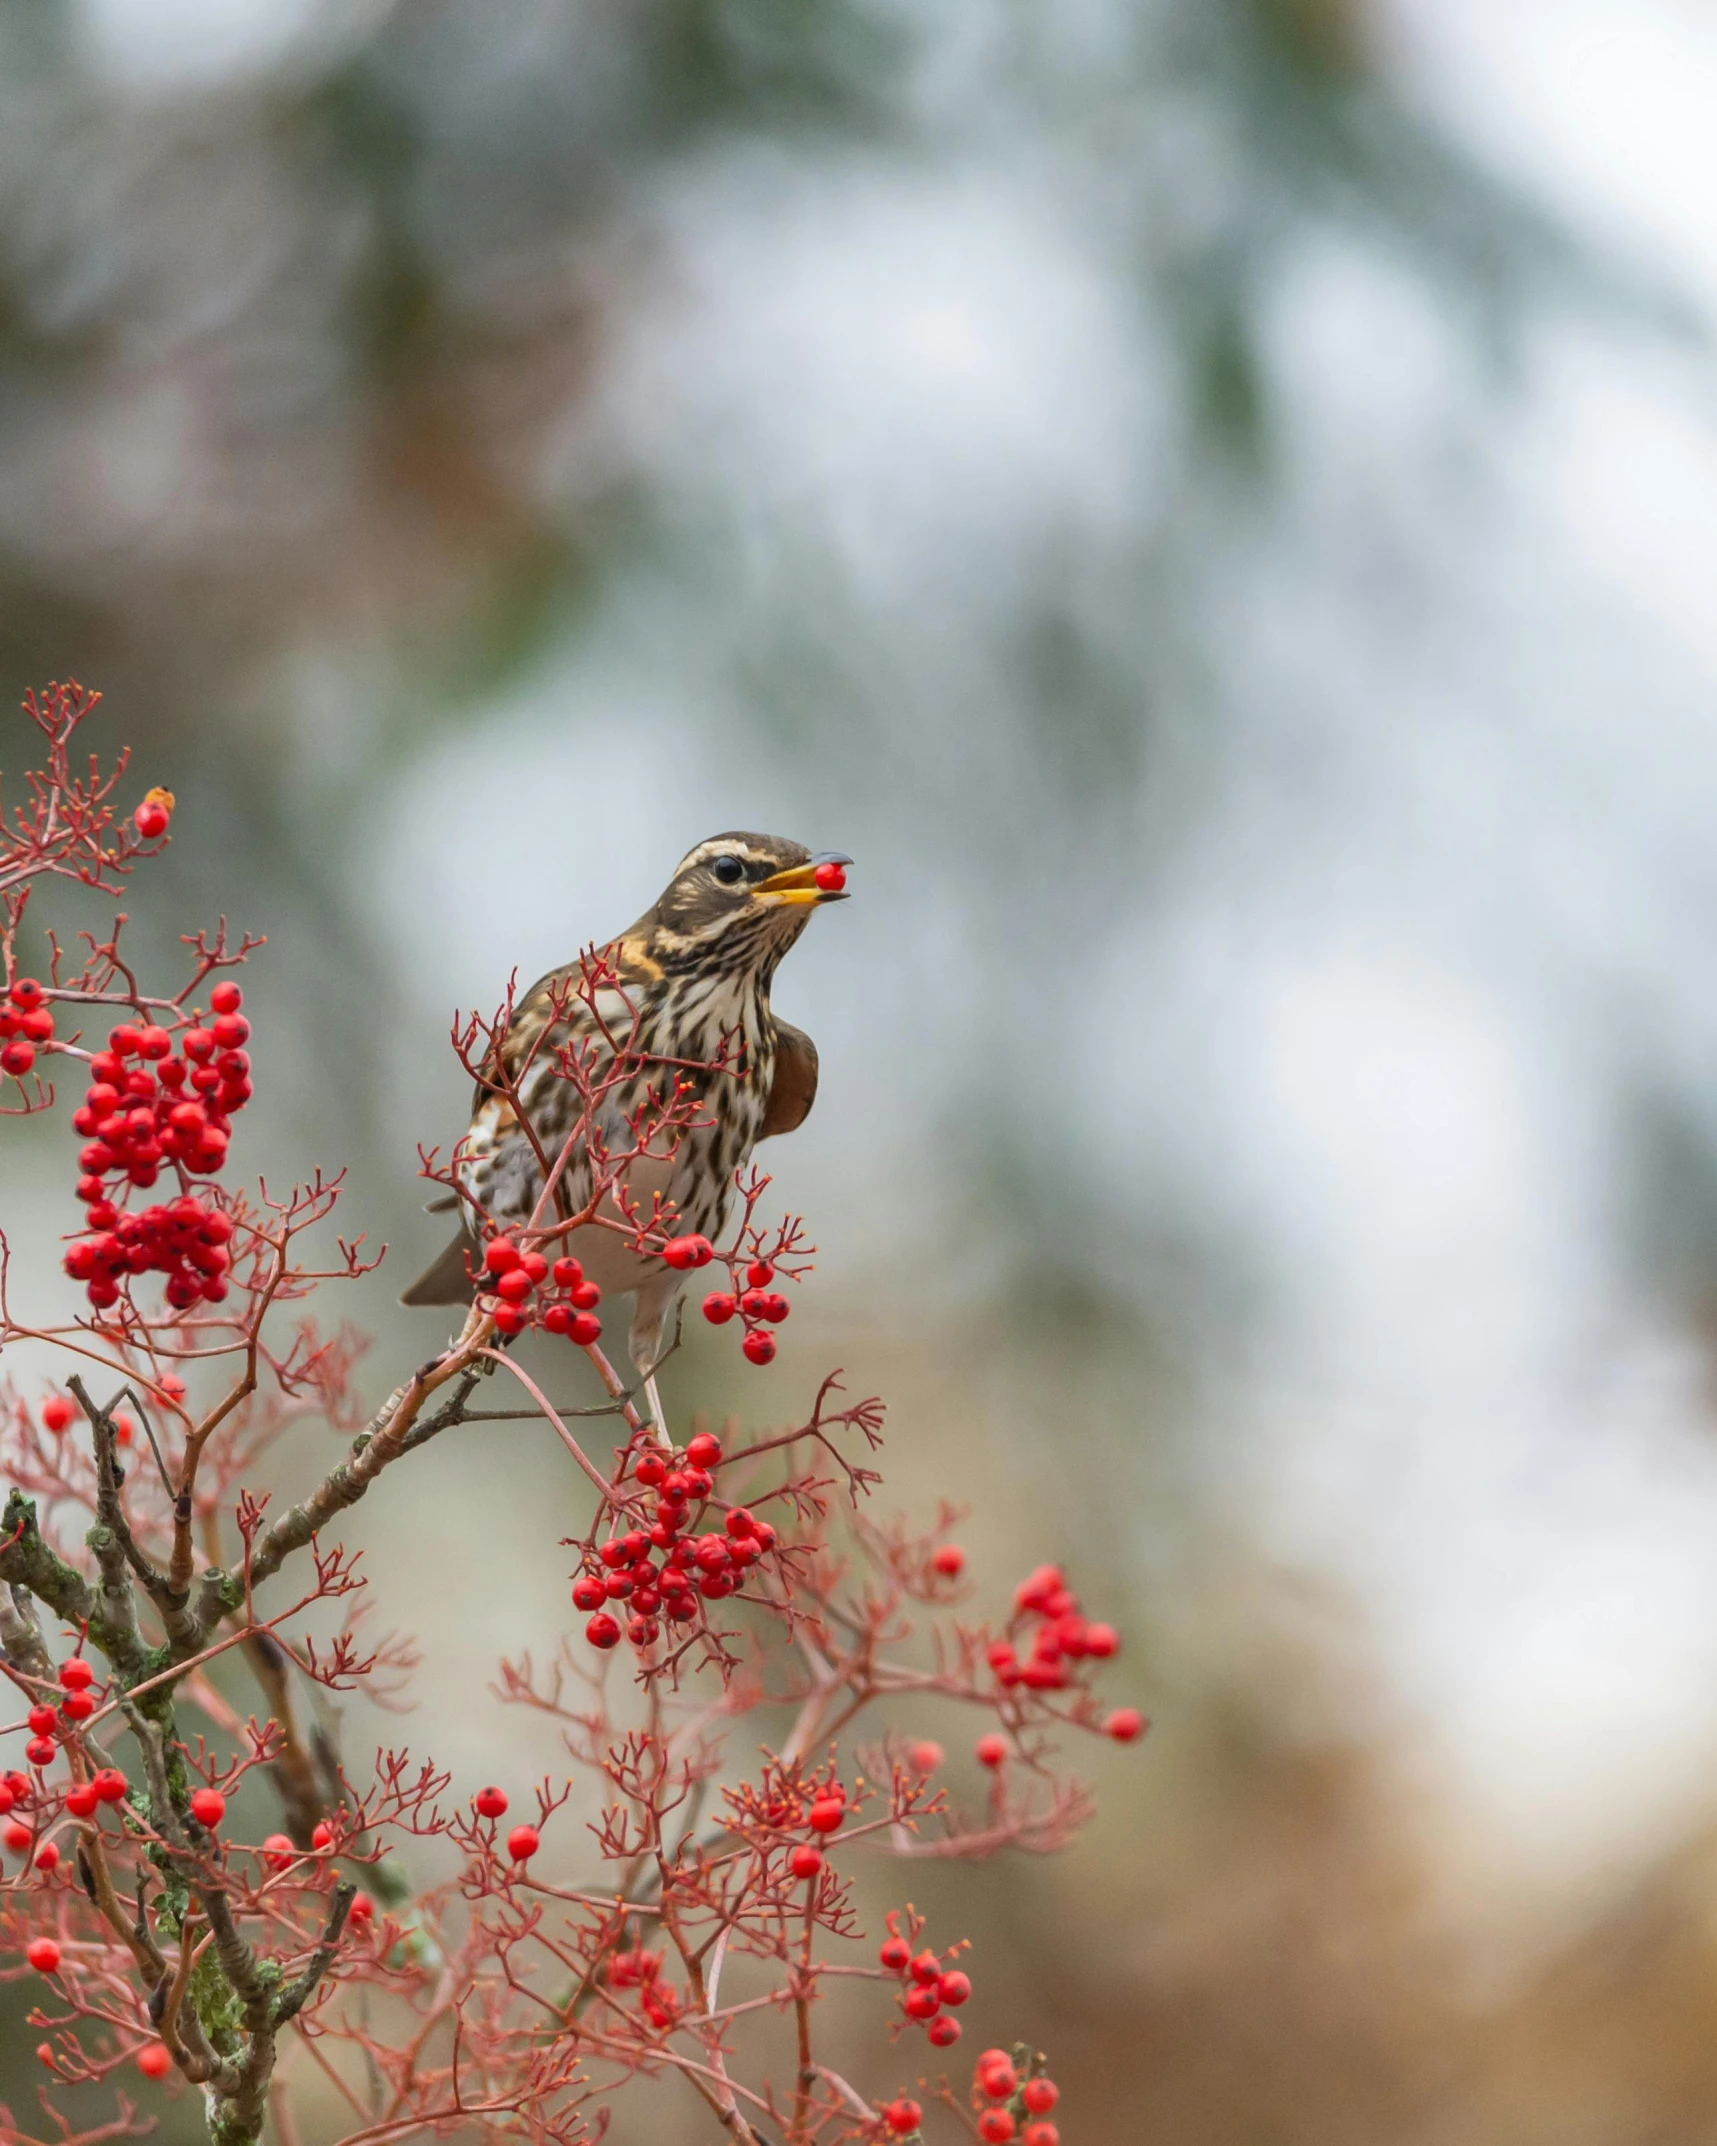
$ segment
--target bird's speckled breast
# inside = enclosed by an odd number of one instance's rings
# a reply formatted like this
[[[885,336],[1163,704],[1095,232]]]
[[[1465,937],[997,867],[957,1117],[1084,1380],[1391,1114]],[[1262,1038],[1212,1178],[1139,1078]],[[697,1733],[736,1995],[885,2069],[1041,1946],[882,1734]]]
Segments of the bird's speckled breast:
[[[679,1073],[702,1090],[701,1123],[681,1135],[677,1146],[658,1138],[659,1153],[639,1157],[627,1170],[627,1190],[646,1210],[657,1191],[676,1206],[680,1229],[715,1237],[726,1220],[736,1173],[750,1157],[762,1125],[774,1072],[775,1036],[766,993],[758,977],[730,973],[658,977],[625,999],[599,993],[598,1009],[610,1035],[624,1041],[636,1020],[636,1046],[649,1053],[649,1062],[601,1099],[595,1118],[599,1139],[612,1153],[634,1145],[629,1118]],[[542,1168],[509,1103],[492,1095],[476,1113],[460,1167],[461,1184],[497,1220],[523,1222],[535,1207],[543,1182]],[[552,1164],[584,1107],[577,1084],[559,1074],[552,1049],[543,1049],[524,1077],[519,1100],[544,1154]],[[577,1212],[590,1198],[591,1169],[582,1141],[556,1190],[562,1212]],[[554,1043],[597,1040],[593,1071],[614,1062],[588,1009],[575,1004],[571,1018],[552,1031]],[[730,1071],[700,1072],[724,1053]]]

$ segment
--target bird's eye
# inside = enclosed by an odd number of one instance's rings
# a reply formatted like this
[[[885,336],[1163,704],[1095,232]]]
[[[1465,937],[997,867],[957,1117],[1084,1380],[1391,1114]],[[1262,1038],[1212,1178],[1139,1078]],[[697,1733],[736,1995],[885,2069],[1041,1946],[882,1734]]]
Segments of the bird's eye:
[[[745,877],[745,869],[741,859],[731,855],[723,855],[716,860],[713,866],[714,876],[725,885],[734,885]]]

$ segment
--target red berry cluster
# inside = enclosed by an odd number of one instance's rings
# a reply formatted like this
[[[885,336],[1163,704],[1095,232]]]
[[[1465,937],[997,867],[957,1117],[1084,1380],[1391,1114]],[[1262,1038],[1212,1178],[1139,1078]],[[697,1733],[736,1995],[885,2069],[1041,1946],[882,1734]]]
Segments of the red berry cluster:
[[[98,1695],[90,1689],[96,1678],[89,1662],[81,1656],[73,1656],[60,1666],[59,1679],[63,1695],[57,1708],[39,1699],[28,1711],[27,1722],[32,1735],[25,1752],[31,1764],[39,1769],[51,1765],[57,1753],[57,1739],[70,1736],[97,1711]],[[22,1775],[7,1776],[4,1786],[12,1791],[13,1801],[23,1791],[12,1786],[25,1781]],[[10,1802],[0,1802],[0,1812],[10,1808]]]
[[[36,1061],[38,1046],[54,1036],[54,1018],[39,981],[22,977],[15,979],[4,1000],[0,1000],[0,1070],[21,1079],[31,1071]]]
[[[12,1813],[29,1807],[38,1792],[27,1775],[12,1770],[0,1778],[0,1840],[12,1853],[28,1855],[37,1836],[32,1826]],[[65,1792],[63,1803],[66,1814],[83,1820],[92,1817],[100,1804],[121,1802],[128,1791],[125,1776],[116,1769],[103,1768],[86,1781],[74,1784]],[[36,1867],[46,1873],[56,1868],[61,1857],[58,1847],[51,1841],[42,1841],[33,1858]],[[86,1686],[73,1685],[67,1695],[89,1696]],[[42,1788],[44,1813],[53,1800],[52,1792]],[[39,1739],[33,1738],[29,1749],[33,1763],[47,1763],[33,1758]],[[49,1742],[50,1756],[55,1747]]]
[[[838,1780],[831,1778],[811,1795],[809,1802],[783,1806],[778,1814],[779,1822],[804,1826],[826,1842],[842,1826],[848,1814],[846,1790]],[[822,1850],[809,1842],[793,1846],[788,1858],[789,1868],[795,1878],[804,1881],[814,1880],[822,1872],[825,1860]]]
[[[626,1604],[630,1612],[624,1635],[637,1649],[647,1647],[660,1636],[662,1620],[687,1625],[699,1615],[700,1603],[721,1599],[741,1586],[746,1569],[774,1547],[773,1527],[738,1505],[727,1511],[720,1531],[699,1532],[722,1455],[719,1441],[705,1432],[692,1437],[680,1458],[650,1448],[636,1457],[632,1472],[639,1485],[657,1492],[653,1524],[610,1536],[595,1551],[593,1561],[574,1582],[571,1596],[577,1609],[593,1612],[585,1628],[588,1641],[600,1650],[614,1647],[623,1635],[620,1623],[608,1605]]]
[[[523,1251],[508,1237],[498,1236],[489,1240],[484,1253],[484,1283],[489,1311],[500,1334],[514,1336],[534,1322],[548,1332],[565,1335],[582,1348],[598,1340],[602,1326],[594,1314],[602,1295],[599,1286],[585,1277],[579,1260],[563,1256],[551,1262],[538,1251]],[[554,1294],[543,1298],[545,1284]]]
[[[899,1977],[903,1986],[899,2001],[906,2018],[924,2025],[931,2045],[945,2048],[958,2040],[962,2028],[948,2013],[967,2003],[972,1986],[965,1972],[944,1966],[938,1955],[927,1949],[913,1954],[912,1939],[901,1931],[899,1914],[891,1911],[885,1919],[891,1934],[878,1951],[881,1967]]]
[[[726,1325],[738,1313],[746,1329],[741,1349],[748,1360],[759,1366],[769,1363],[776,1353],[776,1341],[767,1329],[784,1321],[792,1308],[786,1298],[768,1287],[775,1278],[775,1269],[765,1260],[751,1260],[744,1268],[745,1289],[738,1293],[716,1291],[706,1296],[702,1307],[705,1318],[715,1325]]]
[[[1023,1661],[1015,1644],[1003,1638],[988,1648],[988,1659],[999,1683],[1006,1687],[1018,1684],[1032,1690],[1059,1690],[1070,1682],[1069,1663],[1085,1658],[1106,1659],[1117,1653],[1120,1641],[1112,1625],[1087,1621],[1081,1616],[1077,1596],[1068,1588],[1061,1567],[1042,1564],[1021,1583],[1015,1595],[1016,1618],[1035,1620]]]
[[[515,1864],[522,1865],[537,1853],[542,1842],[538,1828],[522,1823],[510,1831],[507,1842],[508,1855]],[[480,1790],[471,1801],[480,1818],[496,1821],[505,1814],[509,1806],[505,1792],[497,1786],[487,1786]]]
[[[1023,2073],[1018,2063],[1003,2050],[991,2049],[981,2055],[975,2068],[973,2101],[979,2108],[976,2127],[979,2138],[989,2146],[1005,2146],[1017,2140],[1020,2146],[1059,2146],[1059,2129],[1047,2116],[1059,2100],[1059,2088],[1045,2075],[1041,2056],[1030,2059]]]
[[[660,2029],[671,2028],[678,2019],[681,2008],[680,1998],[673,1985],[661,1976],[661,1954],[639,1947],[611,1954],[604,1970],[604,1981],[610,1990],[638,1990],[641,2010],[652,2025]]]
[[[71,1122],[88,1143],[80,1152],[79,1198],[85,1202],[89,1235],[73,1240],[63,1261],[68,1274],[85,1283],[89,1300],[99,1311],[116,1303],[126,1277],[152,1271],[167,1275],[167,1302],[177,1311],[226,1298],[232,1222],[219,1208],[190,1194],[135,1212],[121,1212],[116,1200],[155,1184],[164,1165],[177,1169],[182,1187],[187,1177],[216,1175],[225,1164],[233,1117],[253,1096],[249,1055],[242,1047],[249,1035],[238,985],[224,980],[211,992],[212,1017],[206,1027],[196,1020],[176,1038],[156,1024],[121,1024],[110,1033],[107,1050],[90,1059],[91,1086]]]

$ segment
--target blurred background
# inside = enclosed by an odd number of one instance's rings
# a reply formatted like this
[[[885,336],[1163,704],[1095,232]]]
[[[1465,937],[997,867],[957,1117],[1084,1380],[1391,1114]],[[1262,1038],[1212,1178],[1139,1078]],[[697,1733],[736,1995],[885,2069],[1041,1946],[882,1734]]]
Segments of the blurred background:
[[[171,851],[133,901],[152,952],[221,911],[271,939],[248,982],[266,1074],[240,1144],[249,1165],[349,1165],[347,1222],[397,1250],[348,1310],[376,1331],[375,1395],[427,1333],[391,1299],[440,1241],[419,1205],[414,1149],[464,1125],[448,1020],[635,916],[691,841],[739,825],[853,853],[855,901],[815,923],[776,994],[822,1046],[819,1110],[767,1158],[822,1247],[821,1273],[766,1377],[700,1332],[670,1371],[669,1402],[796,1412],[829,1363],[891,1400],[889,1503],[971,1498],[974,1601],[997,1606],[1027,1563],[1058,1557],[1127,1643],[1108,1688],[1154,1716],[1144,1746],[1089,1755],[1102,1816],[1061,1862],[912,1875],[943,1936],[977,1940],[973,2032],[1051,2051],[1069,2144],[1635,2146],[1717,2140],[1717,841],[1717,351],[1717,10],[1685,0],[514,0],[41,0],[0,14],[0,702],[68,674],[106,690],[107,731],[180,798]],[[359,1524],[383,1604],[427,1649],[416,1723],[467,1785],[553,1763],[552,1745],[493,1700],[490,1665],[565,1623],[563,1554],[523,1519],[576,1494],[534,1431],[426,1453],[409,1490]],[[60,1127],[7,1129],[6,1227],[45,1245],[72,1219]],[[517,1544],[516,1591],[445,1599],[475,1529]],[[621,2144],[705,2138],[680,2100],[617,2124]],[[879,2088],[898,2068],[855,2014],[848,2060]]]

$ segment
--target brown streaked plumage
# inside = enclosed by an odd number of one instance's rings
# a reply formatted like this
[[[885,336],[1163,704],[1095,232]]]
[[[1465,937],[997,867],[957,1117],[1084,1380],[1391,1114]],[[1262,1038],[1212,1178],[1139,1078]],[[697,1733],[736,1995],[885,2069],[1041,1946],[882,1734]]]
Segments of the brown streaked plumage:
[[[628,1171],[627,1191],[647,1208],[655,1193],[674,1203],[682,1230],[716,1237],[725,1222],[736,1176],[757,1142],[802,1125],[814,1102],[819,1064],[811,1039],[773,1014],[770,995],[774,972],[816,907],[845,896],[814,883],[818,864],[849,861],[778,837],[736,832],[712,837],[689,852],[652,908],[602,950],[619,981],[596,992],[594,1009],[575,995],[580,964],[572,962],[541,978],[520,1000],[499,1050],[509,1075],[527,1063],[518,1100],[545,1154],[556,1154],[582,1110],[578,1089],[555,1069],[557,1048],[592,1046],[600,1056],[634,1031],[644,1063],[605,1097],[595,1119],[600,1136],[616,1149],[631,1145],[625,1121],[663,1080],[662,1060],[723,1069],[695,1074],[705,1123],[683,1134],[671,1157],[639,1159]],[[458,1172],[467,1199],[502,1223],[524,1221],[535,1207],[543,1182],[537,1155],[510,1102],[480,1082]],[[606,1295],[633,1294],[631,1348],[660,1423],[652,1373],[663,1322],[683,1277],[658,1260],[637,1258],[617,1232],[592,1223],[573,1233],[567,1245]],[[470,1234],[465,1229],[401,1298],[409,1306],[470,1301]],[[555,1189],[561,1213],[574,1214],[590,1199],[589,1161],[579,1154]]]

